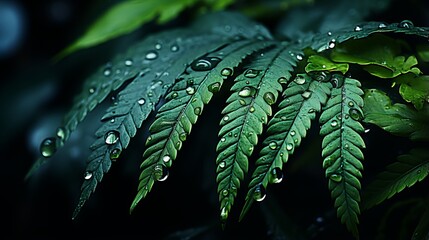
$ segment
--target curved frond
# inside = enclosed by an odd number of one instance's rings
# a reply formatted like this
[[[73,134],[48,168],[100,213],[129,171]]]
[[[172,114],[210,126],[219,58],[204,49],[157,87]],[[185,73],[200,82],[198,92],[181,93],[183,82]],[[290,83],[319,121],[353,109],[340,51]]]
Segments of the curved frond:
[[[213,93],[219,91],[224,79],[232,75],[234,68],[238,66],[245,57],[258,50],[265,48],[269,45],[260,41],[256,41],[246,40],[233,43],[215,52],[196,59],[190,66],[186,73],[182,75],[180,81],[176,83],[167,97],[169,101],[164,104],[159,110],[155,120],[149,129],[151,134],[146,144],[147,148],[143,155],[143,161],[141,165],[141,173],[139,179],[138,193],[131,206],[131,212],[142,198],[144,198],[151,189],[155,181],[160,179],[158,171],[165,168],[164,174],[171,165],[187,136],[191,131],[192,125],[196,123],[198,116],[202,114],[204,104],[208,103],[212,97]]]
[[[241,213],[240,218],[241,220],[250,208],[253,202],[261,200],[261,191],[265,191],[269,183],[277,183],[281,181],[283,176],[282,171],[283,164],[287,162],[289,157],[300,144],[302,139],[306,137],[307,131],[311,126],[311,121],[315,119],[316,114],[326,102],[332,86],[330,82],[322,82],[314,80],[307,74],[298,74],[294,80],[287,87],[283,94],[284,99],[279,105],[279,110],[270,121],[268,124],[267,137],[262,143],[263,147],[256,162],[256,168],[253,173],[249,186],[245,204]]]
[[[319,121],[321,125],[320,133],[323,137],[322,146],[323,167],[325,168],[329,188],[331,192],[331,196],[335,202],[334,205],[337,209],[337,215],[353,235],[358,236],[357,225],[359,222],[358,217],[360,213],[359,205],[361,184],[359,178],[362,177],[361,173],[363,166],[361,162],[364,158],[363,154],[361,149],[365,148],[365,144],[360,134],[365,130],[360,122],[362,120],[363,92],[358,81],[347,77],[343,79],[339,76],[334,75],[336,88],[333,88],[331,95],[322,111]]]
[[[219,133],[220,141],[217,146],[218,156],[216,160],[217,168],[217,180],[221,215],[222,222],[226,220],[236,197],[240,184],[248,170],[248,157],[252,154],[254,146],[256,145],[258,140],[257,135],[261,134],[263,129],[263,125],[267,123],[268,117],[272,115],[271,105],[274,104],[278,97],[278,93],[282,88],[281,84],[286,82],[291,77],[290,73],[296,65],[296,61],[302,60],[302,53],[295,48],[283,46],[277,46],[276,48],[255,57],[250,64],[245,67],[245,71],[235,79],[235,84],[231,87],[232,94],[227,100],[227,105],[221,113],[225,115],[220,123],[222,127]]]
[[[429,151],[425,149],[414,149],[408,154],[402,155],[398,157],[398,161],[391,164],[386,167],[386,170],[377,175],[375,180],[368,185],[364,190],[363,199],[363,208],[366,209],[370,208],[392,197],[406,188],[412,186],[416,183],[426,178],[429,173]]]

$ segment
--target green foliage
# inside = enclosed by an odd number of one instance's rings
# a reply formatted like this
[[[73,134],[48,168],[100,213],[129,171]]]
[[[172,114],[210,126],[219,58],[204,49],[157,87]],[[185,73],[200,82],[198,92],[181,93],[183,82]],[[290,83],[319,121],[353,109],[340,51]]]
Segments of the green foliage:
[[[266,28],[238,14],[226,12],[219,12],[198,19],[186,28],[166,31],[149,36],[99,70],[84,83],[84,88],[65,117],[56,137],[45,140],[41,146],[42,156],[34,165],[29,175],[66,143],[70,135],[92,110],[112,95],[116,96],[115,100],[105,111],[88,159],[79,202],[73,215],[76,216],[114,162],[126,148],[151,113],[156,113],[149,129],[150,134],[146,141],[137,193],[131,205],[131,211],[143,200],[158,182],[166,180],[174,161],[205,107],[227,81],[231,82],[218,133],[219,139],[216,150],[216,179],[221,221],[225,223],[238,196],[238,191],[247,174],[251,174],[244,205],[240,216],[242,220],[255,201],[261,201],[265,198],[268,185],[282,182],[284,166],[306,136],[316,118],[320,124],[322,166],[338,218],[354,236],[358,237],[362,177],[365,142],[361,135],[365,131],[362,122],[376,125],[390,133],[416,140],[428,140],[429,129],[426,123],[429,118],[428,91],[427,78],[418,67],[417,56],[404,54],[402,47],[408,46],[405,40],[399,41],[387,36],[411,36],[428,38],[429,28],[414,27],[410,21],[389,24],[373,22],[344,27],[333,33],[316,34],[311,38],[289,41],[273,38]],[[171,1],[168,8],[161,8],[154,1],[127,1],[115,7],[100,20],[110,27],[109,21],[123,10],[134,6],[132,13],[117,24],[121,30],[103,35],[104,30],[96,25],[73,50],[128,32],[160,13],[160,22],[170,19],[195,1]],[[367,207],[380,203],[427,176],[427,152],[418,150],[398,159],[398,163],[388,167],[387,172],[379,174],[383,182],[368,186],[369,191]],[[392,104],[390,97],[381,91],[362,87],[366,80],[351,76],[348,72],[351,68],[370,73],[371,77],[383,82],[386,78],[400,85],[399,92],[405,102]],[[265,136],[253,170],[249,161],[261,135]],[[153,5],[142,19],[139,4]],[[427,213],[418,229],[419,234],[427,230]],[[230,1],[219,3],[207,1],[217,8],[225,7]],[[129,20],[136,24],[123,27]]]

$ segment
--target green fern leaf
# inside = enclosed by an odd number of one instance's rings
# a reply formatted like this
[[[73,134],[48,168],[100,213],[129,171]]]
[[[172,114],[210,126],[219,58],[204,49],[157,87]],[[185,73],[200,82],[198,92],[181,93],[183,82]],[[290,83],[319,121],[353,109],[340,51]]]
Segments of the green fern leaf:
[[[370,208],[392,197],[406,188],[412,186],[416,183],[426,178],[429,172],[429,151],[425,149],[414,149],[408,154],[402,155],[398,157],[398,161],[391,164],[386,167],[386,170],[377,175],[375,180],[366,187],[363,196],[363,208],[366,209]]]
[[[321,124],[320,134],[324,136],[322,144],[322,148],[323,166],[326,170],[326,176],[328,179],[328,185],[331,192],[331,196],[335,201],[334,205],[337,209],[337,215],[353,235],[358,236],[357,225],[359,222],[358,217],[360,210],[359,206],[361,185],[359,180],[362,176],[361,173],[363,166],[361,162],[364,158],[361,148],[365,148],[364,142],[359,134],[365,130],[359,121],[362,120],[362,114],[363,100],[360,96],[364,94],[360,87],[360,83],[356,80],[349,78],[340,79],[337,75],[338,80],[336,86],[332,91],[332,94],[323,110],[319,120]]]
[[[192,125],[196,123],[198,116],[202,114],[204,104],[208,103],[212,97],[213,93],[219,91],[224,79],[233,74],[233,68],[238,66],[245,57],[253,52],[267,47],[269,44],[259,41],[252,41],[248,40],[234,43],[211,54],[208,54],[196,60],[192,63],[188,72],[182,75],[181,79],[172,89],[167,98],[169,101],[162,106],[158,112],[155,120],[150,128],[151,135],[146,144],[147,148],[143,156],[144,159],[141,165],[142,171],[139,178],[138,192],[131,206],[131,212],[142,198],[144,198],[151,189],[155,181],[162,179],[166,172],[176,158],[177,152],[181,148],[182,142],[186,140],[186,136],[190,134]]]
[[[328,81],[322,82],[313,80],[308,74],[298,74],[294,80],[287,87],[283,94],[284,99],[279,105],[279,110],[269,122],[267,132],[268,137],[263,142],[263,148],[256,163],[256,167],[249,185],[245,203],[239,219],[243,219],[244,215],[248,212],[253,202],[262,200],[261,191],[265,191],[269,183],[279,183],[282,179],[282,170],[283,164],[287,162],[289,157],[300,144],[302,139],[306,137],[307,130],[311,127],[311,122],[315,117],[317,112],[321,111],[321,105],[325,104],[331,91],[332,85]]]
[[[384,130],[398,136],[408,137],[412,140],[429,140],[429,127],[427,123],[429,116],[429,106],[424,106],[421,110],[417,111],[409,106],[404,104],[398,103],[393,104],[388,96],[382,91],[375,89],[370,89],[365,92],[365,107],[363,108],[365,116],[364,121],[378,126]]]
[[[217,179],[221,216],[221,220],[225,222],[228,216],[237,194],[240,184],[248,170],[248,157],[252,154],[254,146],[256,145],[258,140],[257,135],[261,134],[263,129],[263,125],[267,123],[268,116],[272,116],[272,111],[270,105],[274,104],[278,96],[278,92],[282,89],[281,83],[286,83],[290,77],[290,73],[296,65],[296,62],[303,57],[302,53],[291,46],[278,46],[274,49],[255,57],[242,74],[235,79],[235,83],[230,90],[234,92],[227,100],[227,105],[223,111],[224,116],[221,122],[222,127],[218,135],[221,137],[220,141],[217,146],[218,156],[216,160],[217,168]]]

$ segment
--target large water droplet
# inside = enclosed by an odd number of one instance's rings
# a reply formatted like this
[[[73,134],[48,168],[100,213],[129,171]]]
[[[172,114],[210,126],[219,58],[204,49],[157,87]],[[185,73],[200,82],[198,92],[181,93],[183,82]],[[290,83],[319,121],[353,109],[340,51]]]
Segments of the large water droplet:
[[[40,151],[43,157],[48,158],[52,156],[56,151],[56,139],[52,137],[51,137],[43,140],[40,146]]]
[[[165,155],[162,159],[165,163],[169,162],[171,159],[172,158],[168,155]]]
[[[249,69],[245,71],[244,76],[248,78],[253,78],[257,77],[260,72],[259,70]]]
[[[293,144],[291,143],[287,143],[286,145],[286,149],[289,151],[291,151],[293,148]]]
[[[305,83],[306,81],[305,77],[302,75],[297,75],[294,80],[295,83],[301,85]]]
[[[168,168],[162,164],[157,164],[156,166],[155,164],[153,175],[155,180],[158,181],[164,181],[168,178],[169,174]]]
[[[276,99],[275,100],[275,95],[271,92],[266,92],[263,96],[264,101],[269,105],[271,105],[275,103]]]
[[[398,27],[403,28],[412,28],[414,25],[412,21],[408,20],[405,20],[401,21],[398,25]]]
[[[222,68],[221,75],[226,77],[228,76],[231,76],[233,74],[233,70],[229,68],[224,68],[223,70]]]
[[[329,177],[332,181],[337,182],[341,182],[342,178],[342,176],[338,174],[333,174]]]
[[[342,87],[342,86],[344,83],[344,77],[342,75],[338,74],[335,74],[332,76],[330,81],[334,88],[338,88]]]
[[[86,171],[84,175],[84,179],[87,180],[91,179],[93,175],[92,172]]]
[[[221,83],[220,82],[216,82],[211,84],[208,86],[208,91],[213,92],[211,93],[215,93],[219,92],[221,85]]]
[[[195,93],[195,88],[190,86],[191,87],[187,87],[186,90],[187,94],[192,95]]]
[[[277,143],[273,141],[274,142],[270,142],[269,144],[269,148],[273,150],[275,150],[277,147]]]
[[[246,86],[242,88],[238,93],[239,96],[244,97],[248,97],[252,96],[256,93],[256,89],[252,87],[248,86]]]
[[[117,148],[113,149],[110,153],[110,159],[113,161],[117,160],[119,157],[121,153],[121,150]]]
[[[350,108],[349,110],[349,114],[352,119],[356,121],[358,121],[362,119],[363,118],[362,113],[358,110],[354,108]]]
[[[155,51],[150,51],[145,55],[145,59],[149,60],[153,60],[157,58],[158,57],[158,53]]]
[[[283,177],[283,173],[281,169],[277,167],[273,169],[272,169],[270,173],[269,179],[270,183],[280,183],[282,181]]]
[[[105,143],[109,145],[112,145],[116,143],[119,139],[119,133],[116,131],[110,131],[106,134],[105,139]]]
[[[195,71],[205,71],[213,69],[221,60],[220,58],[214,57],[204,57],[197,59],[191,63],[191,68]]]
[[[142,98],[138,100],[138,104],[140,105],[144,105],[145,101],[145,100],[146,99]]]
[[[255,189],[253,196],[254,200],[259,201],[259,202],[264,200],[266,196],[266,191],[264,187],[260,184],[256,186]]]

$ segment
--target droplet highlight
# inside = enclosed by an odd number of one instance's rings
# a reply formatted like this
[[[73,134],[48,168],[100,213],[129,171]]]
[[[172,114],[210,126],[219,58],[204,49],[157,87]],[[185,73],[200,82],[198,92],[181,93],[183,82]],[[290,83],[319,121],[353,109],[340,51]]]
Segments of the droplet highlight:
[[[282,170],[278,167],[274,168],[273,168],[270,173],[269,179],[270,183],[277,184],[275,183],[280,183],[283,179],[283,174]]]
[[[155,164],[153,175],[155,180],[158,181],[164,181],[168,178],[169,174],[168,168],[162,164],[157,164],[156,166]]]
[[[254,191],[253,196],[254,200],[255,200],[259,202],[264,200],[266,196],[266,191],[264,187],[260,184],[256,186]]]
[[[112,145],[116,143],[119,139],[119,133],[116,131],[110,131],[106,134],[105,139],[105,143],[109,145]]]
[[[47,158],[51,157],[55,153],[57,149],[56,148],[56,139],[52,137],[51,137],[43,140],[40,146],[40,153],[41,153],[43,157]]]

